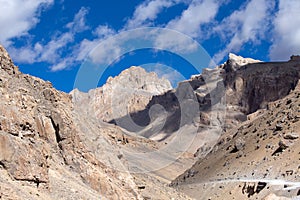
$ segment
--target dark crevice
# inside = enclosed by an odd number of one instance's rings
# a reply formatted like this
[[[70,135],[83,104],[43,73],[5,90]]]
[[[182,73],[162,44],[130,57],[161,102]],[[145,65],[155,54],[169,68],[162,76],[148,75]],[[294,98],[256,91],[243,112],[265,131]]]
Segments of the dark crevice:
[[[237,147],[236,146],[229,152],[231,153],[235,153],[239,151]]]
[[[245,194],[247,194],[248,198],[249,198],[255,194],[258,194],[260,192],[266,187],[267,183],[265,182],[258,182],[256,187],[256,184],[251,185],[251,184],[248,185],[245,183],[242,189],[242,193]]]
[[[45,183],[47,182],[45,181],[40,180],[37,178],[33,179],[14,179],[17,181],[23,181],[31,183],[34,183],[36,186],[38,188],[40,184]]]
[[[267,183],[265,182],[258,182],[257,188],[256,189],[256,193],[259,193],[261,191],[266,187]]]
[[[50,118],[52,125],[55,131],[56,142],[59,144],[62,140],[63,142],[63,139],[60,135],[60,131],[59,124],[56,124],[51,116],[48,118]]]
[[[141,189],[145,189],[145,186],[138,186],[138,189],[143,190]]]
[[[275,156],[277,154],[282,153],[284,149],[280,147],[276,149],[272,154],[272,156]]]
[[[2,162],[4,161],[0,161],[0,167],[4,169],[6,169],[6,165]]]
[[[282,153],[287,147],[283,145],[280,145],[272,154],[272,156],[276,156],[278,154]]]
[[[242,189],[242,193],[245,194],[246,192],[249,199],[252,195],[256,194],[255,193],[255,185],[248,185],[245,183]]]

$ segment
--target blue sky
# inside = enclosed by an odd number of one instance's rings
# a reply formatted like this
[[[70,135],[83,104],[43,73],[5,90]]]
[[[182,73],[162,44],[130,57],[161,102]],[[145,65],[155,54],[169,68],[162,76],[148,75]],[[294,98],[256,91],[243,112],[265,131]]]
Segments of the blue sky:
[[[184,37],[172,36],[172,29],[187,36],[198,43],[208,54],[213,60],[215,64],[223,63],[227,58],[228,52],[265,61],[271,61],[288,60],[291,54],[300,54],[300,0],[250,0],[246,1],[226,0],[115,0],[106,1],[51,0],[0,0],[0,43],[7,49],[14,61],[20,68],[22,72],[31,74],[52,82],[57,89],[68,92],[76,86],[75,82],[82,65],[87,64],[87,58],[107,60],[106,65],[87,65],[90,74],[101,73],[97,84],[88,84],[79,89],[85,90],[102,85],[107,77],[117,75],[120,71],[133,65],[141,65],[167,78],[176,86],[176,82],[187,78],[191,75],[198,72],[184,58],[188,54],[178,55],[174,44],[180,47],[182,51],[189,51],[190,46]],[[122,47],[117,46],[118,40],[109,40],[123,33],[143,27],[166,28],[171,31],[160,38],[159,45],[152,48],[132,49],[124,54],[120,54]],[[103,49],[98,48],[98,53],[91,53],[101,42]],[[102,71],[100,72],[91,68],[102,67]],[[89,81],[89,74],[87,76],[80,81]],[[200,63],[198,67],[208,67]],[[206,59],[199,55],[199,60]],[[145,33],[145,38],[149,34]],[[156,45],[158,41],[153,41]]]

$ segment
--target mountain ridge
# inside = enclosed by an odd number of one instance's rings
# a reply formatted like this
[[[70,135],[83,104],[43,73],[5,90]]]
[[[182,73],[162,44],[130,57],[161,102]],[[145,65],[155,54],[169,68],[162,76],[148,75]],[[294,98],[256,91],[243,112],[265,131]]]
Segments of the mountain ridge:
[[[263,184],[241,179],[241,189],[234,183],[224,186],[223,182],[216,184],[222,188],[201,185],[198,190],[190,184],[199,184],[199,179],[218,181],[221,175],[203,163],[213,164],[218,169],[226,169],[221,177],[232,176],[234,171],[227,170],[228,166],[241,167],[235,174],[242,174],[242,170],[249,156],[252,160],[258,162],[251,152],[256,151],[267,157],[272,165],[281,160],[283,154],[293,155],[297,152],[298,134],[283,132],[288,127],[298,130],[298,115],[296,110],[284,119],[284,115],[289,113],[289,109],[297,109],[299,96],[300,62],[297,56],[292,56],[290,61],[267,63],[230,54],[227,62],[213,69],[203,69],[202,74],[192,76],[191,79],[179,83],[177,88],[173,89],[168,81],[158,78],[154,73],[147,73],[139,67],[130,68],[116,77],[108,79],[108,84],[84,94],[76,89],[69,94],[55,90],[50,83],[29,75],[22,74],[13,63],[5,49],[0,45],[0,151],[0,196],[4,199],[73,199],[77,198],[97,199],[103,197],[109,199],[191,199],[187,195],[197,199],[214,197],[219,198],[226,194],[250,198],[273,196],[295,196],[299,192],[295,189],[288,195],[283,188],[277,193],[264,189],[269,183]],[[251,179],[255,165],[250,165],[245,179]],[[261,139],[257,146],[251,146],[252,142],[257,133]],[[269,178],[284,171],[269,169]],[[284,175],[292,181],[298,169],[293,169],[293,175]],[[172,187],[167,186],[175,177],[179,177],[171,183]],[[199,169],[208,172],[202,176]],[[262,173],[255,171],[259,179]],[[264,127],[269,123],[272,130]],[[271,141],[267,149],[263,147],[268,145],[267,140]],[[292,184],[286,187],[299,187]],[[226,165],[223,159],[229,159]],[[199,191],[203,192],[203,196],[199,196]],[[241,165],[240,160],[245,160]],[[280,117],[278,121],[276,115]]]

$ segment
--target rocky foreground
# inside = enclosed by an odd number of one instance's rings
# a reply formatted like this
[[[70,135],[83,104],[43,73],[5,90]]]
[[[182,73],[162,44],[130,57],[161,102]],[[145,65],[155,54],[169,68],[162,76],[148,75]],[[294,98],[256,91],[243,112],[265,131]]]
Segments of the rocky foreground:
[[[300,198],[300,138],[300,83],[296,88],[286,97],[280,100],[267,104],[267,108],[251,115],[251,119],[246,121],[235,128],[223,134],[211,152],[203,159],[196,162],[192,167],[170,184],[194,198],[199,199],[280,199]]]
[[[180,199],[188,199],[188,197],[167,186],[167,183],[146,174],[131,175],[126,168],[126,162],[123,158],[119,147],[128,144],[134,146],[134,142],[144,143],[143,138],[129,137],[118,127],[97,120],[82,113],[75,112],[71,95],[58,91],[52,87],[51,83],[28,75],[22,74],[14,64],[3,47],[0,47],[0,166],[0,199],[148,199],[167,199],[171,198]],[[149,146],[154,145],[146,140]]]
[[[0,199],[193,199],[260,199],[295,198],[300,194],[298,180],[300,152],[299,145],[300,128],[299,97],[300,62],[298,57],[293,57],[289,62],[267,63],[230,54],[227,62],[213,69],[204,69],[202,74],[194,76],[189,80],[180,83],[176,89],[172,89],[168,81],[157,77],[155,73],[148,73],[140,67],[132,67],[122,72],[119,76],[112,78],[102,87],[83,93],[75,89],[69,94],[58,91],[49,82],[21,73],[13,63],[4,48],[0,47]]]

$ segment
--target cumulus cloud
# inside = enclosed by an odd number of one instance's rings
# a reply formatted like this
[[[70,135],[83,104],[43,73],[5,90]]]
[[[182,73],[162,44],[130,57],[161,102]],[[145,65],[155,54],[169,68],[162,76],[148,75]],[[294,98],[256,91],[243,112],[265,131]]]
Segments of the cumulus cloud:
[[[186,34],[190,36],[195,38],[200,36],[201,32],[201,25],[208,23],[212,21],[216,15],[221,4],[220,0],[219,2],[212,0],[194,0],[189,6],[181,15],[181,16],[171,21],[167,24],[167,28],[173,29]]]
[[[92,54],[93,61],[100,60],[98,59],[108,60],[112,59],[113,56],[118,56],[117,52],[119,52],[119,47],[113,43],[105,42],[105,38],[106,39],[116,34],[116,31],[106,25],[99,25],[96,29],[92,31],[92,32],[95,37],[95,38],[91,40],[84,38],[73,50],[72,55],[72,59],[68,59],[69,61],[68,63],[73,60],[73,63],[78,61],[78,62],[82,61],[87,58],[87,57],[93,49],[103,42],[103,48],[105,49],[100,50],[101,54],[98,49],[97,52]],[[102,57],[106,55],[106,58]],[[57,67],[54,68],[57,69]],[[107,50],[109,49],[110,51]]]
[[[25,35],[27,35],[29,30],[35,26],[39,22],[38,18],[41,10],[46,7],[52,4],[54,0],[37,0],[33,1],[19,0],[0,0],[0,28],[1,26],[0,33],[0,42],[5,46],[11,45],[11,39]]]
[[[194,0],[188,7],[187,9],[182,12],[180,16],[170,21],[165,27],[179,32],[187,35],[189,37],[182,37],[178,38],[178,34],[173,33],[169,31],[165,34],[162,34],[158,36],[156,41],[156,45],[162,49],[168,49],[186,54],[197,50],[198,45],[197,41],[190,38],[197,39],[204,37],[201,30],[202,27],[213,22],[218,10],[222,3],[222,1],[217,2],[213,0]]]
[[[131,48],[126,47],[126,40],[132,40],[133,37],[137,40],[143,38],[148,41],[133,42],[131,46],[138,48],[137,43],[144,44],[148,43],[148,48],[152,47],[157,49],[161,49],[184,54],[188,54],[198,50],[199,44],[194,40],[187,36],[177,32],[177,31],[187,33],[189,36],[200,37],[200,30],[201,26],[213,21],[219,8],[223,1],[219,1],[220,5],[216,1],[204,0],[194,0],[180,16],[166,25],[167,28],[178,30],[174,31],[167,29],[164,31],[159,31],[154,29],[147,32],[141,29],[137,29],[133,32],[128,33],[124,32],[130,28],[140,27],[146,25],[156,19],[159,13],[163,10],[179,3],[189,3],[192,1],[184,0],[148,0],[137,6],[132,18],[128,20],[123,29],[119,30],[118,32],[105,25],[102,25],[96,28],[92,33],[98,38],[91,40],[85,39],[81,42],[77,58],[83,59],[93,49],[100,44],[101,46],[96,51],[92,51],[89,55],[93,62],[99,64],[107,64],[119,58],[124,51],[128,52]],[[117,38],[108,38],[118,34]],[[143,32],[141,36],[139,36],[139,32]]]
[[[116,32],[115,30],[111,28],[107,25],[99,25],[93,32],[93,34],[99,38],[106,38],[115,34]]]
[[[107,39],[111,36],[115,35],[116,31],[110,28],[106,25],[99,25],[96,29],[92,31],[95,38],[91,40],[87,39],[83,39],[79,44],[74,45],[71,52],[67,56],[63,58],[57,63],[52,63],[55,64],[51,66],[51,70],[54,71],[62,70],[82,61],[88,57],[89,55],[93,62],[98,63],[109,63],[111,62],[120,56],[120,48],[118,44],[112,39]],[[70,33],[64,33],[61,37],[56,40],[52,40],[53,44],[58,41],[57,50],[51,50],[48,52],[55,52],[61,48],[60,46],[63,44],[65,45],[73,40],[73,36],[69,38],[66,36]],[[99,45],[100,43],[102,48],[97,48],[97,51],[91,51]],[[49,48],[50,50],[52,45],[51,44]],[[74,19],[76,21],[76,15]],[[45,53],[42,54],[45,55]],[[48,57],[50,56],[45,56]]]
[[[18,62],[31,64],[37,62],[46,62],[52,65],[50,68],[54,71],[60,70],[68,67],[67,63],[72,65],[76,61],[76,57],[73,53],[69,53],[69,57],[63,58],[62,53],[67,49],[68,45],[73,44],[75,35],[90,28],[86,24],[86,14],[88,13],[88,9],[82,7],[75,15],[73,20],[66,25],[67,31],[65,32],[58,32],[52,37],[50,41],[45,44],[38,42],[33,45],[33,46],[29,44],[21,48],[9,47],[9,50],[14,60]]]
[[[226,45],[226,47],[219,52],[214,56],[214,62],[219,63],[229,52],[238,52],[245,43],[250,42],[254,43],[258,43],[264,38],[266,33],[270,28],[272,16],[271,15],[274,8],[274,1],[270,0],[251,0],[244,6],[241,9],[234,12],[228,17],[222,20],[222,22],[213,30],[225,41],[229,41]]]
[[[237,52],[247,43],[259,43],[270,29],[274,16],[272,17],[275,5],[274,1],[270,0],[249,0],[243,4],[241,8],[219,22],[215,19],[221,6],[229,1],[226,0],[146,0],[137,6],[131,18],[129,18],[120,30],[115,30],[107,25],[101,25],[92,30],[93,38],[85,38],[80,41],[75,41],[75,38],[78,33],[91,29],[87,24],[86,19],[89,9],[83,7],[75,14],[74,19],[63,27],[66,32],[56,32],[48,42],[38,42],[33,45],[29,45],[19,48],[9,48],[14,60],[24,63],[46,62],[50,64],[53,71],[61,70],[74,65],[85,59],[88,54],[98,45],[101,43],[103,48],[91,53],[90,57],[96,62],[108,63],[118,58],[123,51],[119,44],[109,39],[110,37],[127,30],[144,26],[153,25],[161,12],[179,3],[184,3],[188,5],[186,9],[179,15],[172,20],[165,24],[160,26],[175,30],[191,37],[179,37],[175,32],[169,31],[160,34],[150,38],[153,45],[160,49],[166,49],[171,51],[189,53],[197,49],[198,45],[197,41],[204,39],[212,33],[221,38],[224,42],[225,48],[220,50],[214,57],[215,61],[219,62],[230,52]],[[274,43],[270,51],[271,57],[280,57],[278,55],[289,54],[296,51],[300,43],[298,43],[300,36],[297,26],[300,18],[298,12],[300,3],[296,0],[286,1],[281,0],[274,24]],[[10,14],[12,20],[8,23],[2,18],[0,18],[0,24],[6,24],[15,23],[20,25],[15,27],[22,27],[24,28],[6,27],[11,28],[12,33],[4,33],[6,28],[0,29],[0,39],[9,42],[11,38],[17,37],[28,34],[27,32],[38,23],[38,18],[40,10],[45,6],[51,4],[54,0],[36,0],[34,4],[26,1],[25,6],[19,6],[22,0],[16,0],[10,1],[0,0],[2,2],[8,5],[10,12],[16,14],[16,17]],[[0,7],[0,16],[5,16],[6,9]],[[24,9],[20,12],[14,13],[13,10]],[[282,44],[287,44],[286,49],[282,48]],[[293,19],[289,15],[293,9]],[[142,36],[148,37],[151,33],[147,33]]]
[[[107,65],[116,60],[120,58],[121,54],[121,47],[117,40],[114,39],[114,38],[110,38],[108,39],[96,41],[99,43],[93,43],[97,46],[98,45],[100,45],[96,50],[91,52],[89,56],[92,59],[93,63]]]
[[[154,44],[156,45],[154,45],[157,49],[161,49],[184,54],[192,53],[192,52],[196,51],[199,45],[196,41],[186,35],[183,34],[179,32],[173,31],[169,30],[171,31],[163,31],[159,34],[157,36],[155,39]],[[180,34],[180,38],[179,36]]]
[[[294,54],[300,55],[300,25],[299,27],[300,21],[300,0],[290,0],[288,1],[284,0],[280,0],[279,5],[279,10],[275,18],[274,23],[274,33],[273,44],[270,49],[270,56],[271,60],[288,60],[291,55]]]
[[[15,61],[25,63],[45,62],[51,64],[50,68],[54,71],[61,70],[77,63],[85,59],[88,54],[98,45],[101,44],[103,48],[91,53],[90,56],[94,62],[101,63],[108,63],[120,57],[121,50],[121,46],[108,38],[126,30],[151,24],[163,10],[180,3],[191,3],[185,11],[177,18],[166,25],[169,28],[176,29],[179,31],[190,30],[184,32],[195,37],[199,32],[199,27],[203,24],[208,22],[215,16],[218,7],[216,3],[208,0],[147,0],[137,6],[132,17],[126,23],[123,28],[117,31],[106,25],[100,25],[92,31],[94,38],[90,39],[86,38],[81,41],[75,41],[75,35],[81,32],[90,29],[86,22],[86,16],[88,13],[89,9],[83,7],[75,15],[73,20],[65,25],[66,32],[57,32],[52,37],[50,41],[46,43],[42,42],[38,42],[32,46],[29,41],[27,46],[19,48],[12,47],[9,49]],[[176,36],[160,34],[159,37],[155,36],[150,39],[153,45],[159,48],[173,50],[177,52],[185,52],[192,51],[197,48],[197,44],[192,40],[182,37],[181,39]],[[68,52],[67,56],[64,55],[67,50]],[[195,21],[193,15],[197,16]],[[126,34],[122,35],[126,38]],[[143,33],[145,37],[147,34]]]
[[[75,16],[73,21],[67,24],[66,27],[70,29],[72,33],[73,32],[76,33],[84,31],[88,29],[90,29],[89,28],[86,23],[86,16],[88,13],[88,9],[84,7],[81,7],[81,8]]]
[[[179,3],[188,3],[192,1],[190,0],[146,0],[146,1],[142,3],[138,6],[137,7],[134,12],[133,17],[128,20],[126,26],[125,24],[125,29],[130,29],[139,27],[144,26],[151,26],[154,20],[157,19],[159,13],[165,9],[169,8]]]
[[[74,36],[71,32],[67,32],[54,38],[43,47],[42,46],[43,50],[37,58],[39,62],[46,62],[53,63],[59,59],[61,58],[59,51],[64,48],[66,47],[66,45],[73,41],[74,41]]]

